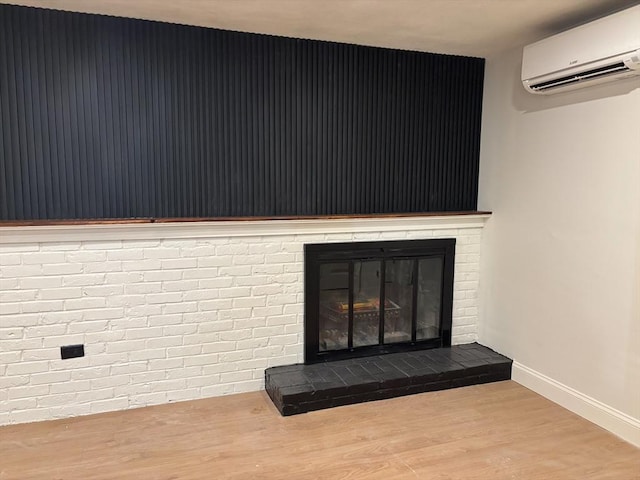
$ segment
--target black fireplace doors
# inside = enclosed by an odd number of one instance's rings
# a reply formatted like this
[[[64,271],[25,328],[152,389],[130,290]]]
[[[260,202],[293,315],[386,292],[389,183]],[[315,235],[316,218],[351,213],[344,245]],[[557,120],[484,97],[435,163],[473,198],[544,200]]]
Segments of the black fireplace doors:
[[[316,244],[305,244],[305,364],[330,360],[451,345],[451,329],[455,243],[455,239],[420,240]]]

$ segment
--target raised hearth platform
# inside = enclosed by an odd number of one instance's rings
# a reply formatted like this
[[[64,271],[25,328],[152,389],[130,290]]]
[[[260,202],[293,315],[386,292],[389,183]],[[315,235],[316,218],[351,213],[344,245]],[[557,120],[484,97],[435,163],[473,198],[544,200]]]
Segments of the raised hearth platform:
[[[268,394],[282,415],[286,416],[333,407],[418,393],[507,380],[511,378],[512,360],[476,343],[443,348],[397,353],[306,365],[300,364],[268,368],[265,372],[265,386]]]

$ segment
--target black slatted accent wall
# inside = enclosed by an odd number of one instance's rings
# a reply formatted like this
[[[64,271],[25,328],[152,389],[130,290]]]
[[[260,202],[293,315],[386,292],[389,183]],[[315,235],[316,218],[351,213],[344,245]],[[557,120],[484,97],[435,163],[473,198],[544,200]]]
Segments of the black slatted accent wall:
[[[216,30],[145,21],[0,5],[0,220],[260,216],[388,213],[476,210],[484,60]]]

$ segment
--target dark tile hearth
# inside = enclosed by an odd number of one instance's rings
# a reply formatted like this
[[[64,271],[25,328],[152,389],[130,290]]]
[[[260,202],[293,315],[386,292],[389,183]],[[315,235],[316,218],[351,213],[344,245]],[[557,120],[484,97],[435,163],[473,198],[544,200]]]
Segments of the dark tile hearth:
[[[390,398],[417,393],[447,389],[510,379],[512,360],[476,343],[443,348],[397,353],[306,365],[302,364],[268,368],[265,372],[266,391],[282,415],[286,416],[338,406]]]

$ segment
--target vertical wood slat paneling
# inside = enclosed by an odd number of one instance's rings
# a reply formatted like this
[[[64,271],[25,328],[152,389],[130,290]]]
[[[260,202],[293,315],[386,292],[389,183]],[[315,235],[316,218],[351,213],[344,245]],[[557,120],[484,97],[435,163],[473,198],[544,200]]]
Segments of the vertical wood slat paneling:
[[[0,5],[0,220],[161,217],[209,217],[387,213],[476,210],[484,60],[225,31],[136,20]]]

